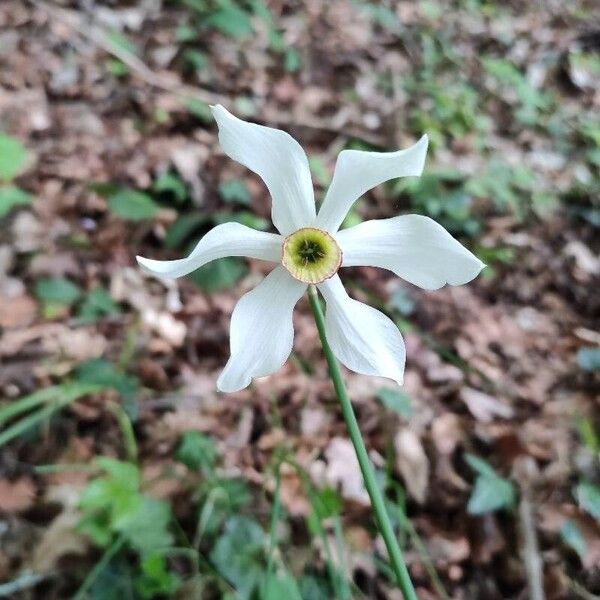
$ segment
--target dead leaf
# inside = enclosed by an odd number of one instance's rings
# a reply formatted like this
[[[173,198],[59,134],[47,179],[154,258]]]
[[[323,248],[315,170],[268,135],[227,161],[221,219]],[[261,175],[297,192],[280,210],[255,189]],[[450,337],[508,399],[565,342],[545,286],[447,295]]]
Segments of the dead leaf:
[[[434,419],[431,426],[431,433],[434,444],[437,450],[441,454],[448,455],[453,453],[457,445],[462,439],[464,435],[459,417],[453,413],[446,413]]]
[[[460,398],[467,406],[472,415],[479,421],[486,423],[491,423],[496,416],[506,419],[511,419],[514,415],[513,409],[496,398],[472,388],[465,387],[460,390]]]
[[[303,436],[313,436],[326,430],[331,419],[329,413],[319,407],[306,407],[302,409],[300,428]]]
[[[396,465],[402,476],[409,494],[413,498],[419,503],[423,503],[427,493],[430,469],[429,460],[418,437],[411,429],[405,428],[399,431],[394,440],[394,445],[396,453]]]
[[[77,532],[77,526],[82,516],[75,510],[67,509],[56,517],[44,532],[41,539],[35,548],[31,561],[31,570],[37,573],[48,573],[56,569],[60,560],[67,555],[85,555],[88,550],[88,543],[85,537]]]
[[[10,329],[26,327],[33,323],[37,314],[37,303],[29,296],[25,294],[17,297],[7,297],[0,294],[0,328]]]
[[[428,540],[427,544],[431,558],[435,561],[443,560],[452,563],[457,563],[466,560],[470,555],[470,544],[466,537],[463,536],[447,537],[440,534],[435,534]]]
[[[321,462],[321,467],[310,471],[316,478],[318,485],[328,485],[339,490],[344,498],[366,505],[370,504],[369,496],[364,486],[362,474],[352,443],[347,439],[335,436],[330,442],[324,453],[327,461],[326,466]],[[315,461],[315,466],[321,461]]]
[[[36,487],[32,479],[26,475],[14,481],[6,479],[0,479],[0,510],[10,513],[18,513],[26,510],[32,506],[34,502],[36,494]]]

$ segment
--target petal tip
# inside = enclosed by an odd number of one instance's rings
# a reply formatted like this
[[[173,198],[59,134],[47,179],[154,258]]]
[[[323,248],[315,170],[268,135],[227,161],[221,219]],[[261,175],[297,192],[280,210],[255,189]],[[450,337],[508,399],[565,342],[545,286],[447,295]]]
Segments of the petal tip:
[[[220,104],[214,105],[208,105],[212,113],[213,117],[217,123],[218,126],[220,127],[224,119],[229,118],[233,118],[233,116],[224,106]]]
[[[148,269],[148,261],[151,259],[148,259],[140,255],[136,255],[136,260],[139,266],[145,269]]]

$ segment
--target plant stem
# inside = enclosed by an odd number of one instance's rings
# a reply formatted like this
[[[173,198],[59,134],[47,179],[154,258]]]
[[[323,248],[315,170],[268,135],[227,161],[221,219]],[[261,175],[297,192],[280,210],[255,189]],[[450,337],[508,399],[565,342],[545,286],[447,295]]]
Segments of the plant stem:
[[[113,558],[120,552],[125,543],[124,538],[118,536],[114,541],[103,554],[99,561],[88,574],[80,587],[74,596],[72,600],[83,600],[86,596],[89,589],[97,578],[108,565]]]
[[[405,600],[418,600],[409,574],[387,513],[383,497],[377,483],[373,469],[368,456],[352,406],[345,387],[339,365],[328,343],[325,328],[325,319],[315,286],[309,286],[309,299],[329,369],[330,376],[342,408],[344,419],[360,466],[364,481],[376,518],[379,530],[384,540],[388,552],[391,565],[396,577],[397,583]]]

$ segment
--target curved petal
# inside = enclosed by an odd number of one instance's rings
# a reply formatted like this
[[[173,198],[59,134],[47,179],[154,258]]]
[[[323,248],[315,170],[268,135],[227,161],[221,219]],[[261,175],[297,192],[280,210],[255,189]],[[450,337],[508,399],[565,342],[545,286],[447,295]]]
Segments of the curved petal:
[[[175,278],[183,276],[199,268],[212,260],[229,256],[243,256],[276,262],[281,261],[283,238],[279,235],[271,233],[260,232],[239,223],[232,222],[216,226],[205,235],[198,243],[192,252],[184,259],[165,261],[153,260],[138,256],[136,258],[141,267],[148,272],[156,276],[166,278]]]
[[[275,269],[254,289],[244,295],[237,304],[231,317],[230,338],[231,357],[217,382],[218,389],[225,392],[239,391],[249,385],[252,378],[266,376],[276,371],[285,363],[292,349],[294,333],[292,319],[293,308],[308,286],[292,278],[282,266]]]
[[[388,377],[402,385],[406,353],[404,342],[396,325],[385,315],[379,311],[348,296],[338,275],[318,285],[318,287],[326,302],[326,332],[329,343],[335,355],[348,369],[362,374]]]
[[[272,198],[272,220],[279,232],[284,235],[312,223],[316,215],[312,182],[307,157],[299,144],[290,135],[283,131],[243,121],[232,115],[221,105],[211,107],[219,128],[219,141],[226,154],[260,176],[267,186]]]
[[[337,231],[349,210],[356,200],[366,192],[379,184],[394,178],[408,176],[418,176],[422,174],[428,143],[428,138],[425,134],[417,143],[406,149],[395,152],[383,153],[352,150],[344,150],[339,154],[335,168],[333,178],[316,220],[316,226],[331,232]]]
[[[343,252],[343,266],[373,266],[391,270],[400,277],[422,288],[430,290],[438,289],[447,283],[451,285],[459,285],[472,281],[486,264],[481,261],[448,233],[443,227],[429,217],[418,215],[404,215],[388,219],[368,221],[337,233],[336,238]]]

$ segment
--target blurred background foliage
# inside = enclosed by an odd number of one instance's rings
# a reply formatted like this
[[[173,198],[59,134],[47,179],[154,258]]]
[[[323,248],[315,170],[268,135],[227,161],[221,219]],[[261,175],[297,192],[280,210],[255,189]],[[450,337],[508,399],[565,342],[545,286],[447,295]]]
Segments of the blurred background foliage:
[[[97,599],[136,598],[310,599],[394,598],[390,574],[347,449],[330,391],[318,383],[325,375],[306,310],[300,308],[297,348],[283,372],[235,397],[216,397],[213,380],[227,358],[227,321],[235,300],[264,273],[260,264],[233,257],[214,261],[173,286],[148,280],[134,267],[134,254],[163,258],[185,255],[212,226],[231,221],[269,231],[269,201],[261,183],[221,155],[208,104],[220,101],[240,117],[289,130],[307,150],[318,200],[324,196],[338,151],[347,148],[383,151],[406,146],[425,132],[431,137],[428,161],[422,178],[392,181],[356,203],[343,226],[411,211],[435,218],[489,265],[470,290],[430,296],[367,269],[351,269],[347,281],[354,294],[386,311],[406,334],[409,358],[406,389],[398,390],[353,376],[348,380],[421,598],[595,598],[600,591],[598,373],[600,368],[598,228],[600,224],[600,67],[597,3],[542,3],[467,0],[408,2],[335,1],[179,0],[22,2],[7,0],[0,5],[0,319],[0,597]],[[529,564],[539,557],[544,573]]]

